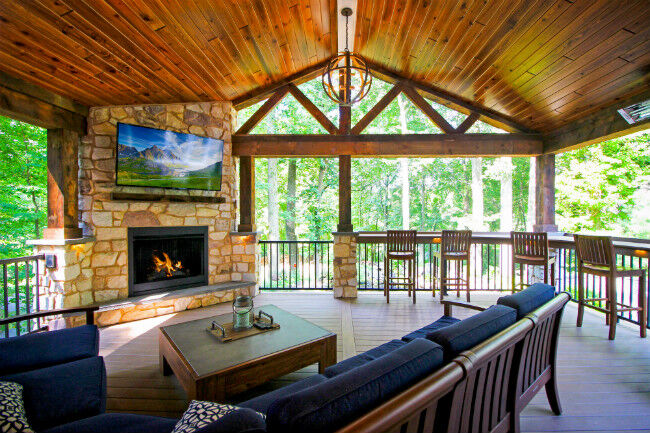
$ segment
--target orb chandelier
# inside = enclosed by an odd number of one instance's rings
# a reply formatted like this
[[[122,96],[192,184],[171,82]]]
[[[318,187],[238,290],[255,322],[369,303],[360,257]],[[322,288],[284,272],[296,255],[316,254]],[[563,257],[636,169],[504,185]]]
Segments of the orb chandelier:
[[[324,90],[328,97],[340,105],[346,106],[350,106],[358,102],[366,96],[370,89],[372,81],[372,76],[365,60],[359,55],[349,51],[348,44],[349,18],[353,13],[352,9],[346,7],[341,10],[341,14],[346,17],[346,41],[345,50],[337,54],[328,64],[322,77],[322,82]]]

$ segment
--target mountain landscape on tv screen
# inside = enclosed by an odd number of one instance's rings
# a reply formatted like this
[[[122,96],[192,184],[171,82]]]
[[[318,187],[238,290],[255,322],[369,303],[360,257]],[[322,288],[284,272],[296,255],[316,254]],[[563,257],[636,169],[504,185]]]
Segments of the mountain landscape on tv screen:
[[[117,167],[117,184],[122,185],[213,190],[220,190],[221,182],[223,141],[197,136],[122,124],[118,124]]]

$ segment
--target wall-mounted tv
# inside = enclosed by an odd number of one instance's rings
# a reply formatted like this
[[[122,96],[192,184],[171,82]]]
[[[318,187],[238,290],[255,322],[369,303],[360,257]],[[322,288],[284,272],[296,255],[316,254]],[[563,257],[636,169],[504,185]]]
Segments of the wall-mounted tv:
[[[116,170],[117,175],[116,180],[117,185],[130,186],[210,190],[217,191],[221,189],[223,149],[223,141],[216,139],[189,134],[119,123],[118,124]]]

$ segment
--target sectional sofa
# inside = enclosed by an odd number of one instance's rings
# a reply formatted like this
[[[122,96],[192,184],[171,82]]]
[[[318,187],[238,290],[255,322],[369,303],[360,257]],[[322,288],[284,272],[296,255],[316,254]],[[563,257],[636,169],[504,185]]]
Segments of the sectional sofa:
[[[555,353],[562,310],[569,298],[568,293],[556,294],[552,286],[536,284],[521,292],[499,298],[497,304],[461,321],[448,314],[420,329],[329,367],[324,372],[239,404],[241,409],[202,429],[199,433],[218,432],[377,432],[381,431],[448,432],[474,431],[483,432],[518,431],[520,412],[541,387],[545,386],[553,411],[560,414],[555,377]],[[143,415],[105,413],[106,391],[106,375],[103,359],[98,356],[99,336],[96,326],[87,325],[82,327],[0,340],[0,381],[11,381],[23,384],[27,418],[38,433],[171,432],[177,420]],[[447,310],[460,303],[444,301]]]

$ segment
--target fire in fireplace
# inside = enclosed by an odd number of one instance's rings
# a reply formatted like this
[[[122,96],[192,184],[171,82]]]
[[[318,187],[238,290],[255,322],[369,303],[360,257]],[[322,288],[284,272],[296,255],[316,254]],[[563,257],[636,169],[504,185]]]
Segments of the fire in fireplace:
[[[134,296],[200,285],[208,283],[208,227],[133,227],[128,230],[129,252],[129,296]]]

